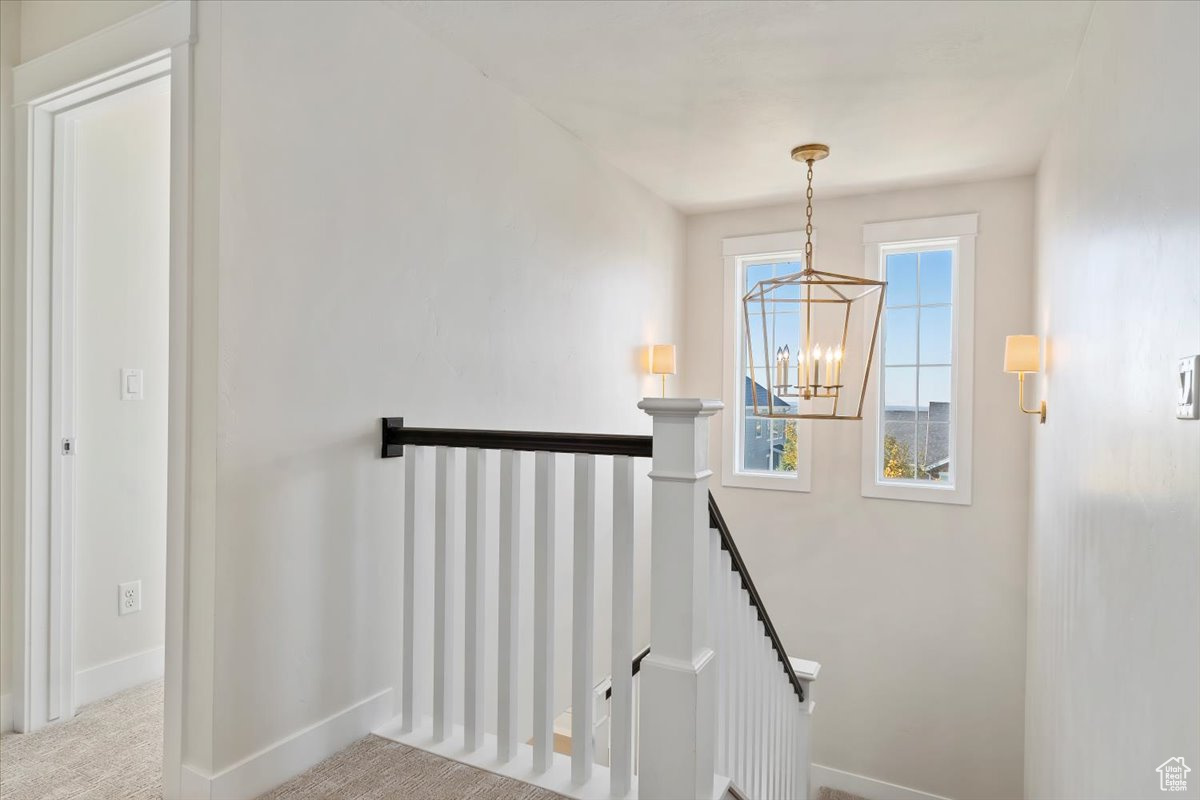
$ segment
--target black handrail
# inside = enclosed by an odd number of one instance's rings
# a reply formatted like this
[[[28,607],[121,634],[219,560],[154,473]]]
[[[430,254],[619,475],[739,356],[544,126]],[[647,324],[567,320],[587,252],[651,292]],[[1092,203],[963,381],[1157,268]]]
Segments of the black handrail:
[[[402,457],[404,445],[450,447],[645,457],[652,457],[653,441],[652,436],[431,428],[404,427],[403,417],[383,417],[381,433],[381,458]],[[738,574],[785,672],[800,702],[804,702],[804,688],[794,670],[711,491],[708,498],[710,524],[720,535],[722,549],[730,553],[732,570]],[[647,648],[634,660],[633,670],[636,675],[647,652]]]
[[[652,436],[608,434],[591,434],[405,427],[401,417],[384,417],[382,423],[381,458],[402,457],[404,445],[457,447],[502,450],[510,450],[643,457],[652,457]]]
[[[805,696],[803,684],[797,676],[759,594],[755,586],[714,497],[710,491],[708,499],[710,526],[717,530],[721,538],[721,547],[730,553],[732,570],[739,575],[743,587],[749,595],[751,604],[756,610],[780,662],[800,702],[804,702]]]
[[[632,660],[632,668],[631,673],[634,677],[640,672],[641,664],[645,657],[649,654],[650,650],[649,646],[645,646]],[[611,681],[605,692],[605,700],[610,700],[612,693],[612,688]]]

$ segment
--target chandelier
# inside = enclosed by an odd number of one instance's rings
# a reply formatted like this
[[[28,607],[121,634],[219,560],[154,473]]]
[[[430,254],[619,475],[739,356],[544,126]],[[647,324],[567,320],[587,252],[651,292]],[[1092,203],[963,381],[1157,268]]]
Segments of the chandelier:
[[[812,236],[813,164],[829,155],[827,145],[809,143],[792,149],[792,158],[807,164],[806,238],[803,271],[757,281],[742,298],[748,394],[756,417],[787,419],[837,419],[860,420],[884,303],[885,282],[815,269]]]

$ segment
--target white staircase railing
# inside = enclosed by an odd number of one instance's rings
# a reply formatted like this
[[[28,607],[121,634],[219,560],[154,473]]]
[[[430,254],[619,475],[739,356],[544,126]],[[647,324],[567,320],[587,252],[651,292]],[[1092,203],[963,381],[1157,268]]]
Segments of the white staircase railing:
[[[722,547],[721,533],[714,527],[709,536],[712,597],[712,636],[716,646],[718,670],[716,772],[730,778],[746,797],[787,800],[808,797],[810,755],[811,673],[796,676],[804,690],[801,702],[766,634],[763,623],[732,562],[731,553]]]
[[[406,428],[398,418],[384,419],[383,456],[404,456],[404,511],[399,716],[378,733],[410,745],[578,798],[714,798],[736,786],[743,797],[807,798],[807,719],[809,703],[707,489],[708,422],[721,403],[686,399],[647,399],[638,405],[653,418],[653,437]],[[633,695],[636,459],[651,456],[650,561],[650,651],[641,661],[638,709]],[[597,541],[611,542],[611,638],[600,643],[597,632]],[[597,665],[611,673],[611,698],[597,703]],[[554,719],[570,708],[570,744],[555,739]],[[569,530],[560,529],[557,503],[571,503]],[[571,454],[571,481],[555,481],[566,462],[557,454]],[[555,640],[569,634],[569,670]],[[522,485],[522,473],[532,460],[532,487]],[[561,546],[571,547],[570,561],[555,555]],[[596,507],[611,502],[611,520]],[[604,740],[596,757],[597,722]]]

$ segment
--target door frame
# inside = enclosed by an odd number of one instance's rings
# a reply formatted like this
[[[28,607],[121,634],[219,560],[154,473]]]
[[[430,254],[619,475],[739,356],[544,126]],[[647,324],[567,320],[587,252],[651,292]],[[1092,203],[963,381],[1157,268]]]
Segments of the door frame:
[[[69,526],[62,525],[70,503],[63,503],[61,438],[70,433],[71,420],[62,414],[65,383],[51,366],[51,354],[64,347],[63,299],[70,301],[71,241],[61,224],[61,209],[55,209],[54,150],[70,135],[58,114],[169,73],[171,95],[169,283],[168,474],[163,788],[166,798],[179,796],[182,764],[187,595],[186,568],[189,488],[192,237],[192,71],[196,9],[192,0],[171,0],[13,69],[14,135],[14,252],[10,317],[12,390],[9,493],[13,559],[12,711],[15,730],[32,731],[73,712],[70,611],[72,595]]]

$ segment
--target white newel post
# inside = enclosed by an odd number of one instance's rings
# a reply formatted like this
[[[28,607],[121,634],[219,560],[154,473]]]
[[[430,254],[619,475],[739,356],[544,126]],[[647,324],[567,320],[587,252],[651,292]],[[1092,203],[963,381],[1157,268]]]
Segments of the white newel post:
[[[650,652],[641,667],[639,797],[654,800],[711,799],[714,775],[716,676],[708,626],[709,580],[708,456],[709,418],[723,407],[720,401],[676,398],[646,398],[638,406],[653,418],[651,573],[651,619]]]

